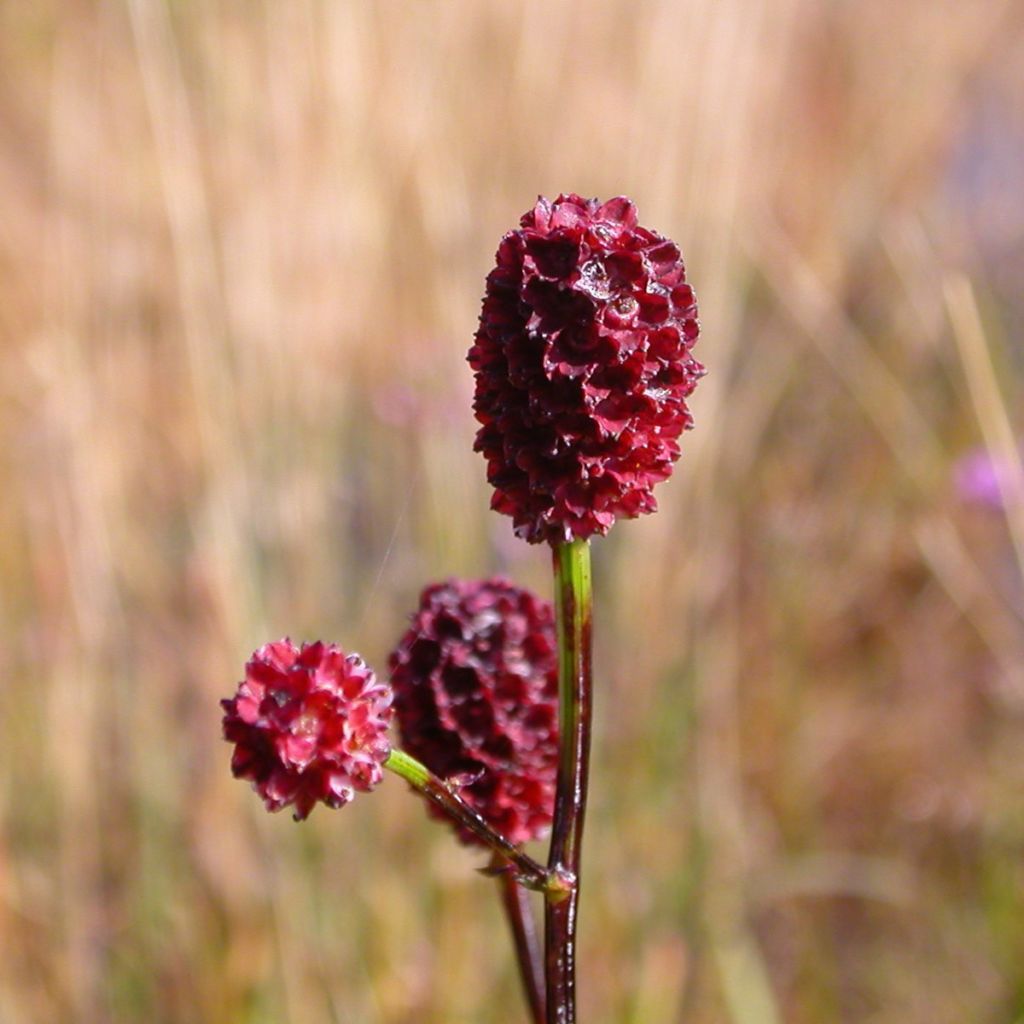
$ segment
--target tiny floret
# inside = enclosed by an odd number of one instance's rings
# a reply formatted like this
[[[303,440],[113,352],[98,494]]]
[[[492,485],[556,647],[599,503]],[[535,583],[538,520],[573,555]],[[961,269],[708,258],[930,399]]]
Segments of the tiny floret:
[[[531,542],[560,542],[606,533],[615,520],[656,511],[653,486],[668,477],[680,453],[678,438],[693,422],[686,401],[705,370],[690,353],[699,333],[696,304],[677,245],[638,224],[634,203],[622,196],[603,203],[569,193],[552,202],[542,197],[501,242],[487,281],[478,330],[468,359],[476,375],[474,411],[480,424],[475,447],[485,456],[494,509],[512,517],[516,534]]]
[[[356,790],[369,791],[382,780],[382,766],[391,751],[386,734],[393,714],[391,687],[378,682],[373,672],[357,654],[348,655],[336,645],[317,642],[297,646],[286,638],[263,646],[251,656],[235,697],[222,701],[224,738],[235,745],[230,768],[237,778],[249,779],[271,812],[293,805],[295,820],[305,820],[318,801],[336,809],[352,800]]]
[[[435,773],[458,787],[460,796],[493,827],[517,845],[545,833],[552,820],[558,753],[557,696],[557,660],[553,610],[551,604],[501,578],[481,581],[451,580],[424,589],[419,608],[390,659],[397,716],[403,747]],[[478,841],[465,829],[458,834],[466,844]]]

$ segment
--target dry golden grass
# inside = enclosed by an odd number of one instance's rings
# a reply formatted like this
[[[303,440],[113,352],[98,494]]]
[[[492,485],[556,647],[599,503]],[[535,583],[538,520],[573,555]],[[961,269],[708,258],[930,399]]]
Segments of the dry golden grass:
[[[505,571],[540,590],[548,586],[544,552],[513,542],[507,521],[493,517],[473,434],[466,355],[496,240],[538,193],[631,194],[646,222],[681,242],[701,303],[706,380],[694,400],[698,426],[655,518],[621,525],[595,550],[599,640],[597,731],[582,924],[583,1020],[643,1024],[955,1024],[1024,1021],[1024,522],[964,508],[950,484],[955,458],[979,440],[1006,452],[1020,424],[1024,127],[1024,10],[1013,0],[678,0],[540,1],[10,0],[0,14],[0,1022],[442,1023],[522,1020],[514,971],[491,884],[394,782],[340,814],[319,812],[303,827],[265,815],[247,788],[229,779],[216,699],[229,692],[250,649],[279,634],[340,640],[381,666],[422,583],[440,575]]]

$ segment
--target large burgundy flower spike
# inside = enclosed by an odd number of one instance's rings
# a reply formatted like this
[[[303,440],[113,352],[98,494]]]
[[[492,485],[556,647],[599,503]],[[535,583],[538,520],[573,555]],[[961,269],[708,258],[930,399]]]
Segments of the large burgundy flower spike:
[[[604,203],[570,194],[551,202],[543,197],[500,242],[495,267],[488,276],[478,332],[468,357],[476,376],[475,411],[480,424],[475,446],[487,459],[489,480],[495,489],[491,507],[512,517],[516,533],[531,542],[560,542],[606,533],[617,517],[631,518],[657,509],[652,487],[669,476],[680,453],[678,437],[693,424],[686,400],[705,370],[689,353],[698,336],[697,306],[676,244],[639,225],[633,203],[622,196]]]
[[[234,698],[222,701],[224,738],[236,744],[231,763],[233,775],[249,780],[272,812],[293,804],[295,820],[306,819],[318,800],[335,809],[352,800],[356,790],[369,791],[382,780],[382,766],[391,751],[386,733],[393,713],[390,687],[380,683],[358,655],[346,655],[338,646],[318,642],[297,647],[287,638],[261,647],[246,664],[246,676]]]
[[[553,608],[549,603],[503,579],[472,581],[452,580],[425,588],[410,627],[391,656],[392,684],[403,748],[442,778],[464,780],[459,795],[493,827],[516,845],[540,836],[551,824],[558,757],[557,698],[557,664]],[[459,836],[466,843],[477,842],[465,829]]]

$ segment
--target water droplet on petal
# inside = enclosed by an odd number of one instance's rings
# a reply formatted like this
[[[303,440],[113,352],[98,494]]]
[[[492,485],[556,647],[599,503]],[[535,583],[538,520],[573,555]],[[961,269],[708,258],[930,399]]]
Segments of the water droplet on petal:
[[[580,268],[580,274],[579,287],[585,291],[594,298],[605,299],[610,295],[608,274],[603,262],[596,258],[590,258]]]

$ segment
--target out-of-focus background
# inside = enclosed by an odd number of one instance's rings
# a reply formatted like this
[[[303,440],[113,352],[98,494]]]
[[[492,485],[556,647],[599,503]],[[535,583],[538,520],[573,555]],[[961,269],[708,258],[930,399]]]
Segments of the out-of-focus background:
[[[1016,434],[1024,373],[1024,9],[1015,0],[616,0],[612,2],[9,0],[0,14],[0,1022],[421,1023],[524,1020],[493,884],[397,783],[298,827],[230,778],[216,700],[231,693],[251,649],[279,635],[338,640],[382,668],[423,583],[445,575],[503,573],[546,592],[546,551],[514,541],[508,521],[490,513],[465,361],[496,242],[540,193],[630,194],[646,224],[680,241],[702,308],[700,355],[711,371],[693,401],[698,424],[655,517],[619,525],[595,546],[598,641],[597,721],[580,952],[583,1021],[685,1024],[1011,1024],[1024,1019],[1024,494]]]

